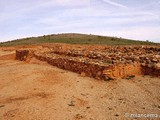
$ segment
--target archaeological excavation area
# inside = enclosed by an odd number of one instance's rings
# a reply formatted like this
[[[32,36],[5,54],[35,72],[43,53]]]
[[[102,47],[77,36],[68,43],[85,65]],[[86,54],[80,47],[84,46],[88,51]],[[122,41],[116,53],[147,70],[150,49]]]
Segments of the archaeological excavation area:
[[[160,120],[156,115],[160,114],[160,46],[116,46],[94,45],[87,45],[55,44],[42,44],[40,45],[4,47],[0,47],[0,120],[113,120],[142,119],[146,120],[146,118],[140,118],[135,116],[131,116],[131,114],[155,114],[147,119],[151,119]]]

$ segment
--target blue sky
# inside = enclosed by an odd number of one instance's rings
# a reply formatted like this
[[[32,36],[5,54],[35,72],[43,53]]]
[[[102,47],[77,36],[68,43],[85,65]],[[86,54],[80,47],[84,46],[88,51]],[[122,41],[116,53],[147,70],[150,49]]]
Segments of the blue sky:
[[[19,38],[27,37],[36,36],[47,34],[66,33],[77,33],[96,34],[108,36],[114,36],[135,39],[144,40],[148,40],[156,42],[160,42],[160,0],[0,0],[0,42],[3,41],[11,40]]]

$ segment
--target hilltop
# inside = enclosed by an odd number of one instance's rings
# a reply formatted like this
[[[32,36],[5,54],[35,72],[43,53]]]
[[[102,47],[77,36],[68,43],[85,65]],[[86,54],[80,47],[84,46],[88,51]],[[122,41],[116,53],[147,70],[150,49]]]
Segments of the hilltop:
[[[134,40],[122,38],[114,37],[104,36],[88,34],[84,34],[70,33],[66,33],[64,34],[56,34],[46,35],[35,37],[31,37],[19,39],[5,42],[0,43],[0,46],[9,46],[26,45],[35,45],[45,43],[60,43],[77,44],[93,44],[110,45],[156,45],[156,43],[150,42],[147,39],[146,41]]]

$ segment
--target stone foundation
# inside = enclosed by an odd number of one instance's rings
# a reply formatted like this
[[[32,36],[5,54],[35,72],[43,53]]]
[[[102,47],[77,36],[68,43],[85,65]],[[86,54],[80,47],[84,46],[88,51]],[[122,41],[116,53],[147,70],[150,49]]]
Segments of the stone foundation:
[[[39,51],[23,50],[16,50],[16,58],[17,60],[26,61],[30,59],[32,57],[34,57],[42,61],[45,61],[50,64],[54,66],[56,66],[62,69],[68,70],[79,74],[97,79],[109,80],[114,79],[121,78],[125,78],[129,76],[144,75],[149,75],[160,76],[160,69],[155,67],[148,67],[148,64],[144,65],[143,63],[149,60],[148,59],[148,58],[144,56],[145,57],[141,57],[136,61],[135,62],[134,56],[130,57],[123,57],[126,59],[122,60],[126,62],[121,62],[120,57],[115,54],[109,54],[106,58],[101,56],[105,54],[92,53],[94,52],[92,51],[84,51],[85,55],[81,50],[79,51],[74,51],[76,50],[69,51],[69,50],[65,52],[64,50],[58,49],[56,47],[53,49],[43,49]],[[156,64],[154,60],[155,66]],[[156,59],[159,60],[159,58]]]

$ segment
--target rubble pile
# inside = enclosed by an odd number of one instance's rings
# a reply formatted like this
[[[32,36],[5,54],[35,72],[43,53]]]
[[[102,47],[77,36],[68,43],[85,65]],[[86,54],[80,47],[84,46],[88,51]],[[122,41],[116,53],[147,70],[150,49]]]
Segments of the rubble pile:
[[[100,46],[102,47],[96,46],[85,46],[56,44],[55,45],[49,46],[43,46],[44,49],[39,50],[35,52],[34,51],[34,56],[38,59],[43,61],[47,61],[50,64],[58,67],[64,69],[75,72],[80,74],[98,79],[108,80],[120,78],[124,78],[128,76],[141,75],[143,74],[160,76],[160,47],[154,46],[153,47],[149,46],[131,46],[133,47],[127,46]],[[24,60],[25,57],[28,52],[24,50],[21,54],[23,53],[24,57],[17,57],[21,59],[19,60]],[[17,56],[21,56],[20,53],[16,51],[17,55]]]
[[[93,51],[87,50],[80,50],[72,49],[68,50],[58,49],[52,49],[50,53],[63,55],[75,57],[81,56],[79,57],[88,57],[86,58],[101,60],[99,61],[107,64],[118,64],[133,63],[138,62],[142,64],[142,66],[146,66],[150,68],[152,67],[155,68],[157,67],[158,63],[160,63],[160,48],[158,47],[140,47],[134,46],[136,47],[108,47],[103,50],[100,51],[96,50],[91,50]]]

